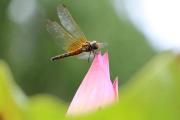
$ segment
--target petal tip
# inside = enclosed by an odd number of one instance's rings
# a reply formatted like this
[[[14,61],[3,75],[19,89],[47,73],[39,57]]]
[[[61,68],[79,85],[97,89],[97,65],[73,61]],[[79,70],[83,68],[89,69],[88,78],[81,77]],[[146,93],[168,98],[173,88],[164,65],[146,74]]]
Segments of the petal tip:
[[[105,52],[103,56],[103,60],[109,63],[108,52]]]
[[[119,96],[118,95],[118,77],[116,77],[113,83],[113,86],[116,100],[118,100]]]
[[[103,56],[108,56],[108,52],[106,51]]]

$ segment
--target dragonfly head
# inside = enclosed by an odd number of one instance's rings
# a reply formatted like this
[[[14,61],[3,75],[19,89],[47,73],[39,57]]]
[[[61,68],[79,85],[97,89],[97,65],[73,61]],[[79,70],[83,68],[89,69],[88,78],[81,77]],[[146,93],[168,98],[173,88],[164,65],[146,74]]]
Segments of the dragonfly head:
[[[90,43],[90,44],[93,50],[95,50],[99,48],[98,43],[97,45],[97,41],[93,41],[91,42]]]

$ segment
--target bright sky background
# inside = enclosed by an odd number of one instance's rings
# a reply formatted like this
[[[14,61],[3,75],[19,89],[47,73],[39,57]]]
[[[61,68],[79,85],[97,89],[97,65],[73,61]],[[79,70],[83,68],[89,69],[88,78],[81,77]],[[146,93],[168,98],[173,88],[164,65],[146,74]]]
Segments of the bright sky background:
[[[180,51],[180,0],[124,0],[125,4],[125,10],[130,19],[137,27],[140,31],[142,31],[152,45],[156,50],[163,50],[172,49],[178,51]],[[115,0],[114,5],[117,12],[121,14],[120,7],[123,7],[119,4],[122,4],[122,0]]]

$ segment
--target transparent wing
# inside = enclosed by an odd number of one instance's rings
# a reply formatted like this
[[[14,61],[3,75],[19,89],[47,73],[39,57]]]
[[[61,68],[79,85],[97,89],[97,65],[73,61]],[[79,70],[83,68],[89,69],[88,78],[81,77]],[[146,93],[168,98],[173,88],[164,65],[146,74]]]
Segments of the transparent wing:
[[[108,43],[104,42],[102,43],[98,42],[97,45],[98,43],[99,49],[100,49],[104,48],[108,46]]]
[[[77,49],[82,47],[82,44],[81,39],[78,39],[78,40],[75,38],[70,34],[60,25],[56,22],[48,20],[47,19],[47,23],[46,25],[47,31],[51,34],[62,47],[65,51],[73,51]]]
[[[62,4],[58,6],[57,9],[58,16],[63,27],[74,37],[78,39],[82,39],[84,42],[87,41],[87,40],[84,34],[80,29],[78,25],[76,23],[68,10],[65,6],[65,5]]]
[[[92,53],[87,52],[89,53],[85,52],[84,52],[78,55],[77,56],[78,59],[84,60],[88,60],[92,61],[94,57],[94,54]]]

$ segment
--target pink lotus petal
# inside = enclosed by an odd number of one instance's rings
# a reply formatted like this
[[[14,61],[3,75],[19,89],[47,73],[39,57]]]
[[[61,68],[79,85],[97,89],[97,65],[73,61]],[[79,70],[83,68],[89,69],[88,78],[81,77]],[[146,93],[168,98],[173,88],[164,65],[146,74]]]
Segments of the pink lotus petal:
[[[103,68],[107,71],[107,74],[110,80],[109,66],[109,64],[108,53],[105,53],[103,56],[103,60],[105,61],[103,61],[105,65],[103,66],[107,68]]]
[[[117,98],[115,98],[118,102],[119,97],[118,92],[118,77],[116,77],[113,83],[114,93],[115,91],[115,97]]]
[[[106,52],[102,57],[101,53],[97,53],[95,57],[91,66],[89,70],[81,84],[76,93],[71,103],[67,112],[67,115],[75,115],[89,112],[90,111],[96,110],[103,107],[116,101],[118,97],[118,82],[116,79],[113,85],[110,79],[109,70],[109,64],[108,55]]]

